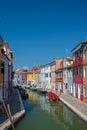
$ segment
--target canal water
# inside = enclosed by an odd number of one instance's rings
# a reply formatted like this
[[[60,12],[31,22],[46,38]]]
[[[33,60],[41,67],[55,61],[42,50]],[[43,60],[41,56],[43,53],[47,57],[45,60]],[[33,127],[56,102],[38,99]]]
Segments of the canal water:
[[[87,130],[87,123],[86,123],[82,120],[74,113],[60,101],[48,101],[46,96],[37,94],[37,92],[33,92],[29,91],[29,99],[25,100],[24,103],[25,108],[26,112],[25,116],[17,123],[15,127],[16,127],[16,130]]]

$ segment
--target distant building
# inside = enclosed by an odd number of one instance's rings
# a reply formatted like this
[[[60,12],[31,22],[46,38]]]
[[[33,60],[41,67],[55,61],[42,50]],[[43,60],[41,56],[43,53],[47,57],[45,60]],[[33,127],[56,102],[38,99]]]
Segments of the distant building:
[[[62,59],[63,58],[54,58],[53,63],[52,61],[50,67],[51,65],[51,89],[56,90],[57,88],[57,83],[56,76],[56,72],[60,67],[60,63]]]
[[[35,85],[35,72],[34,74],[32,70],[29,70],[27,74],[27,85],[31,86]]]
[[[14,72],[14,73],[13,86],[22,86],[22,69],[18,68],[20,69],[16,69]]]
[[[73,62],[71,57],[68,56],[64,58],[63,61],[63,92],[68,95],[72,95],[73,84],[72,77],[72,66]]]
[[[44,69],[45,73],[45,88],[47,89],[51,89],[51,65],[50,67],[51,63],[47,63],[49,64],[45,64],[45,69],[44,67],[45,71]]]
[[[55,72],[56,75],[55,76],[56,90],[58,91],[62,91],[63,93],[63,59],[61,57],[58,62],[58,68]]]
[[[41,66],[40,77],[40,86],[41,88],[45,87],[45,65],[43,65]]]

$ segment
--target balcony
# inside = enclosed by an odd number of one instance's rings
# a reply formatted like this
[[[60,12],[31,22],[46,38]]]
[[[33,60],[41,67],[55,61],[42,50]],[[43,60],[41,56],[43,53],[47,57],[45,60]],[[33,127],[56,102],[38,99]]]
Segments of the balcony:
[[[87,65],[87,58],[83,60],[83,65]]]
[[[83,58],[81,57],[76,58],[73,62],[73,67],[76,67],[82,65],[83,61]]]
[[[57,82],[62,82],[63,80],[63,78],[60,78],[56,77],[55,80]]]

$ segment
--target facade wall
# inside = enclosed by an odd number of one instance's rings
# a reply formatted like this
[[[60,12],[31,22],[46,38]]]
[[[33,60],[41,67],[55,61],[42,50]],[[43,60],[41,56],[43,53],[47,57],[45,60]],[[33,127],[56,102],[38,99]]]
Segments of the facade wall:
[[[35,73],[35,85],[38,87],[40,87],[40,72],[36,72],[38,73]]]
[[[79,47],[76,47],[79,49],[75,49],[77,50],[73,52],[73,96],[74,96],[80,100],[83,100],[83,65],[82,67],[83,62],[83,58],[82,53],[83,53],[83,49],[80,43]]]
[[[35,80],[35,74],[33,73],[31,74],[27,74],[27,80],[31,80],[29,81],[34,80]]]
[[[57,59],[56,62],[56,67],[55,76],[55,80],[56,88],[55,89],[59,91],[62,91],[63,93],[63,69],[62,71],[63,65],[63,59]]]
[[[27,73],[22,73],[22,81],[23,85],[25,85],[26,87],[27,83]]]
[[[35,74],[33,73],[29,73],[31,74],[27,74],[27,85],[31,85],[31,86],[35,84]]]
[[[9,86],[8,73],[8,66],[9,68],[8,64],[9,66],[9,61],[7,57],[1,52],[1,49],[0,52],[0,56],[2,60],[3,58],[3,73],[1,75],[1,81],[2,83],[1,83],[3,87],[2,92],[4,94],[2,94],[5,101],[9,100],[8,99],[8,92]],[[2,81],[3,81],[4,82],[2,82]]]
[[[87,45],[85,45],[83,49],[83,100],[86,104],[87,102]]]
[[[22,84],[22,74],[14,74],[14,78],[13,83],[14,81],[14,86],[21,86]]]
[[[47,89],[51,89],[51,70],[50,65],[46,65],[45,68],[45,86]]]
[[[55,68],[56,68],[55,64],[51,66],[51,89],[55,90]]]
[[[3,97],[3,93],[4,83],[4,75],[5,74],[1,73],[1,67],[0,69],[0,99],[1,101]],[[3,64],[3,62],[0,58],[0,67],[2,62]]]
[[[7,100],[8,100],[8,97],[9,85],[8,73],[9,71],[8,72],[9,65],[7,60],[5,60],[4,65],[4,99]]]
[[[43,88],[45,85],[45,69],[44,65],[41,69],[40,76],[40,83],[42,84],[39,86]]]
[[[72,60],[70,57],[65,57],[63,61],[63,69],[64,67],[63,72],[63,92],[68,95],[71,95],[72,87],[71,89],[72,85],[72,82],[70,82],[71,80],[69,79],[72,79],[72,69],[70,68],[73,68],[69,66],[72,66],[73,61]]]

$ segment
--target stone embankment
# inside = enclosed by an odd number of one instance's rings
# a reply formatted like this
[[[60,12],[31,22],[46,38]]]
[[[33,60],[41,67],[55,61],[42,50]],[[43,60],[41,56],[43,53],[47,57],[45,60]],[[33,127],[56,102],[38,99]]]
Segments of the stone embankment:
[[[15,88],[13,88],[12,91],[12,93],[9,99],[8,103],[10,107],[10,110],[13,122],[15,123],[16,122],[25,114],[25,110],[23,104],[19,91]],[[11,124],[5,112],[1,113],[0,114],[0,130],[8,130],[8,129],[11,125]]]

